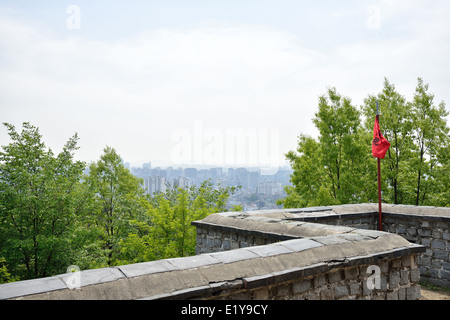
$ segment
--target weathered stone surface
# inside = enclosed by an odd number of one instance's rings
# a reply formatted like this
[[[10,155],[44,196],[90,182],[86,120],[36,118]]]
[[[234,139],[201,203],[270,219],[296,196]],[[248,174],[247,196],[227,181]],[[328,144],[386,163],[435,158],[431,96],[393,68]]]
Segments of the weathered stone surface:
[[[128,277],[134,277],[154,273],[171,271],[177,268],[167,260],[159,260],[155,261],[133,264],[120,266],[116,267]]]
[[[271,210],[267,212],[235,212],[215,214],[194,223],[198,228],[198,252],[206,252],[198,256],[172,259],[81,272],[81,289],[69,290],[65,282],[69,275],[33,280],[25,286],[23,282],[0,285],[0,298],[62,299],[137,299],[238,298],[252,299],[259,297],[270,299],[287,299],[291,293],[298,299],[419,299],[421,288],[417,284],[422,272],[443,284],[450,280],[448,245],[448,224],[450,220],[450,210],[435,208],[423,207],[382,205],[385,211],[383,226],[390,230],[401,233],[411,241],[427,245],[426,252],[417,259],[417,255],[423,252],[425,247],[410,242],[399,235],[375,230],[364,230],[359,227],[377,227],[376,204],[364,204],[315,208]],[[366,283],[371,275],[366,273],[370,265],[378,265],[380,272],[380,288],[369,288]],[[236,250],[222,251],[232,248],[241,248]],[[320,220],[327,223],[315,223]]]
[[[59,277],[52,277],[48,278],[45,278],[30,280],[21,281],[17,282],[4,284],[0,285],[0,299],[8,299],[23,296],[42,293],[67,288],[65,282]]]

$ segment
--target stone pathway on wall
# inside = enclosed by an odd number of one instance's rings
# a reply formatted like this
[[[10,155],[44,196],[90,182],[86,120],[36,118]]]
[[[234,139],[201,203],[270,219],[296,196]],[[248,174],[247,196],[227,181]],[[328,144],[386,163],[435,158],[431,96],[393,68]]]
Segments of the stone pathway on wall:
[[[425,288],[422,285],[421,290],[421,296],[420,300],[450,300],[450,292],[443,291],[439,290],[439,291],[432,290]]]

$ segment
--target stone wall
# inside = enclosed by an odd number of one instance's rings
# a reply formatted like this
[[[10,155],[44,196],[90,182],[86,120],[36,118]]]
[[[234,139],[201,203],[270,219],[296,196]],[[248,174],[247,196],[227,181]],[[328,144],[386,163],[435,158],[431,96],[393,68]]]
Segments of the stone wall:
[[[279,282],[270,278],[258,277],[254,279],[246,279],[243,289],[223,294],[214,298],[245,300],[418,300],[420,296],[420,287],[417,283],[420,277],[420,272],[416,265],[417,255],[410,255],[399,258],[382,261],[370,265],[366,264],[353,267],[337,267],[325,272],[318,270],[318,274],[301,277],[295,277],[291,280]],[[380,268],[380,280],[378,284],[369,277],[373,276],[371,272],[376,267]],[[252,281],[257,282],[258,286],[253,287]]]
[[[202,221],[192,223],[197,227],[197,253],[213,252],[266,244],[290,239],[301,238],[313,234],[320,234],[320,230],[327,230],[323,224],[344,227],[353,228],[374,230],[378,229],[378,204],[359,204],[338,206],[294,209],[268,210],[221,214],[222,217],[233,218],[226,222],[216,216],[212,216]],[[418,263],[421,273],[421,280],[437,285],[450,287],[450,247],[449,243],[450,235],[450,208],[422,207],[399,205],[383,205],[382,230],[399,235],[410,241],[424,246],[427,250],[418,257]],[[293,226],[302,225],[309,227],[308,233],[295,233],[286,231]],[[290,226],[281,231],[280,226],[275,228],[273,224]],[[264,228],[263,224],[272,224],[271,228]]]
[[[150,300],[171,299],[240,299],[312,299],[417,300],[420,296],[419,279],[426,279],[448,286],[449,259],[448,250],[450,208],[436,208],[383,205],[383,231],[378,231],[377,204],[365,204],[311,208],[219,213],[211,215],[201,221],[192,222],[197,228],[197,256],[168,259],[101,269],[89,270],[39,279],[22,281],[0,285],[0,299],[146,299]]]
[[[402,236],[409,241],[415,243],[420,244],[426,247],[426,251],[418,257],[418,264],[421,274],[421,280],[427,282],[440,286],[450,287],[450,218],[424,215],[416,215],[397,213],[386,213],[383,222],[383,228],[388,231]]]
[[[198,255],[192,257],[169,259],[102,269],[83,271],[76,273],[0,285],[0,299],[28,299],[33,300],[48,299],[142,299],[146,300],[199,299],[215,300],[220,299],[234,300],[257,299],[362,299],[366,300],[391,299],[404,299],[417,300],[420,296],[419,271],[416,265],[417,255],[424,250],[422,246],[410,243],[399,236],[377,231],[356,230],[351,232],[343,232],[330,227],[331,233],[325,236],[288,240],[266,245]]]

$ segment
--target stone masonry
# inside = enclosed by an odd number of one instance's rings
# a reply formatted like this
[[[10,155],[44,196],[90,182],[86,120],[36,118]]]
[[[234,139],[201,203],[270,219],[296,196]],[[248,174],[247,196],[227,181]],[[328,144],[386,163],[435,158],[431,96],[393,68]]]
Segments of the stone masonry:
[[[322,224],[371,230],[378,230],[378,204],[358,204],[337,206],[293,209],[268,210],[232,213],[225,213],[221,215],[236,219],[231,223],[208,223],[216,217],[207,218],[202,221],[193,223],[197,228],[197,254],[209,252],[213,252],[266,244],[290,239],[301,238],[314,233],[310,230],[316,230],[314,234],[318,234],[319,230],[325,228]],[[422,207],[399,205],[385,205],[383,207],[382,224],[383,230],[403,237],[410,242],[422,245],[426,248],[425,252],[419,256],[417,261],[421,275],[421,280],[440,286],[450,287],[450,208]],[[258,221],[262,223],[277,224],[308,223],[309,229],[308,234],[297,234],[282,232],[260,230],[251,224],[257,224]],[[244,226],[240,226],[239,221],[248,221]],[[275,226],[272,230],[276,230]]]

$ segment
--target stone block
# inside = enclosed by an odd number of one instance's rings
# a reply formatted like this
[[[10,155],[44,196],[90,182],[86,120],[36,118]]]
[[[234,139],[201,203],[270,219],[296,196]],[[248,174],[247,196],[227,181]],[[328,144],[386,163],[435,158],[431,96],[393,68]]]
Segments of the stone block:
[[[321,274],[314,277],[314,287],[317,288],[324,286],[327,282],[326,281],[325,274]]]
[[[391,268],[396,269],[401,267],[401,260],[399,259],[393,259],[391,262]]]
[[[413,285],[413,286],[406,288],[406,300],[419,300],[420,296],[421,296],[420,291],[420,286],[418,285]]]
[[[447,251],[443,250],[433,250],[433,258],[443,260],[448,260],[449,255]]]
[[[238,261],[251,259],[255,258],[259,258],[259,255],[248,250],[232,250],[224,252],[212,253],[211,256],[217,260],[224,263],[229,263]]]
[[[43,278],[39,279],[27,280],[22,281],[3,284],[0,287],[0,299],[8,299],[16,297],[47,292],[55,290],[66,289],[67,287],[65,282],[59,277],[55,276],[56,277]]]
[[[408,228],[407,229],[407,234],[412,235],[416,235],[416,228],[414,227],[410,227]]]
[[[418,229],[418,235],[424,237],[430,237],[431,235],[431,230],[429,229],[422,228]]]
[[[199,255],[187,257],[167,259],[166,261],[167,261],[178,269],[187,269],[196,268],[201,266],[205,266],[214,264],[221,263],[220,261],[216,259],[211,256],[206,254],[207,255]]]
[[[292,289],[294,294],[304,293],[305,292],[311,289],[311,279],[308,279],[304,280],[297,282],[294,283]]]
[[[442,231],[434,229],[432,231],[432,238],[437,239],[442,239],[443,234]]]
[[[401,270],[400,273],[400,285],[407,285],[409,282],[409,271],[407,270]]]
[[[268,300],[269,298],[269,292],[268,288],[261,288],[253,291],[253,299],[256,300]]]
[[[294,239],[296,240],[292,240],[284,241],[280,244],[286,247],[295,251],[302,251],[307,249],[311,249],[311,248],[323,246],[323,244],[317,242],[309,239]]]
[[[119,269],[128,277],[135,277],[148,274],[155,273],[171,271],[178,269],[172,264],[166,260],[158,260],[156,261],[146,262],[142,263],[132,264],[120,266],[116,267]]]
[[[358,268],[354,267],[356,268],[346,268],[344,271],[345,278],[347,281],[350,280],[356,280],[358,277]]]
[[[399,296],[398,291],[388,291],[386,295],[386,300],[399,300]]]
[[[422,238],[421,240],[421,244],[427,247],[430,247],[431,245],[431,239],[429,238]]]
[[[257,246],[251,247],[245,250],[248,250],[262,257],[266,257],[271,256],[287,253],[293,252],[293,250],[287,247],[280,244],[271,244],[273,245]]]
[[[446,249],[446,245],[445,241],[441,240],[432,240],[431,243],[431,248],[434,249],[444,250]]]
[[[337,270],[328,273],[328,280],[330,284],[333,283],[340,282],[342,279],[342,272],[341,270]]]
[[[344,284],[340,285],[337,285],[334,289],[334,295],[335,299],[339,299],[341,298],[348,297],[349,293],[346,285]]]
[[[441,270],[440,275],[441,273],[441,278],[444,279],[448,281],[450,281],[450,271],[448,270]]]
[[[320,300],[334,300],[334,290],[330,289],[320,290]]]
[[[402,257],[402,266],[405,267],[411,267],[411,256],[406,256]]]
[[[222,245],[223,250],[229,250],[231,249],[231,245],[230,240],[226,239],[227,240],[223,240]]]
[[[398,291],[398,299],[401,300],[406,300],[406,288],[400,288]]]
[[[349,285],[350,295],[360,295],[361,293],[361,284],[358,282],[350,282]]]
[[[398,288],[398,287],[400,283],[400,274],[398,271],[394,271],[389,274],[389,289],[394,289]]]
[[[410,274],[411,282],[413,283],[417,283],[420,279],[420,269],[418,268],[414,268],[410,270]]]

